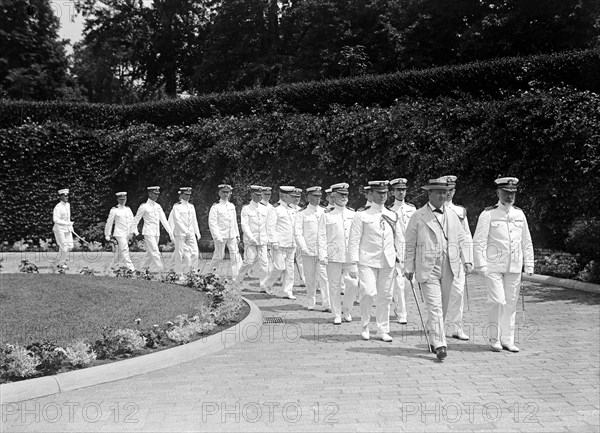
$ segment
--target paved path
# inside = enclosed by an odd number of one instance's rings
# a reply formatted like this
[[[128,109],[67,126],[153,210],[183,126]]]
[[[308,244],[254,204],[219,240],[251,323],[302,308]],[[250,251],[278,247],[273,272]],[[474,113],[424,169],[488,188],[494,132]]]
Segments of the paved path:
[[[421,334],[414,299],[408,296],[409,325],[392,324],[393,343],[360,340],[358,321],[333,327],[329,314],[305,311],[305,288],[296,287],[297,301],[280,298],[281,288],[276,288],[276,296],[259,295],[256,280],[247,280],[245,295],[260,307],[265,318],[281,318],[283,323],[262,325],[260,336],[199,360],[129,379],[20,403],[2,405],[2,431],[103,431],[395,431],[549,431],[598,432],[600,428],[600,353],[598,347],[600,323],[600,295],[535,284],[526,285],[526,317],[524,322],[519,303],[517,341],[522,350],[519,354],[491,352],[485,342],[485,293],[480,276],[469,276],[470,310],[465,312],[466,330],[472,337],[470,342],[450,341],[448,357],[443,363],[428,353]]]

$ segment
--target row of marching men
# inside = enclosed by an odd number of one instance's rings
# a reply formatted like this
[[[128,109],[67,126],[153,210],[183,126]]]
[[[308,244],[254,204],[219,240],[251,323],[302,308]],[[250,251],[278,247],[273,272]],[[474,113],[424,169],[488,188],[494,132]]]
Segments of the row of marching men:
[[[293,300],[294,270],[297,255],[301,257],[309,310],[315,310],[317,286],[320,290],[322,311],[332,312],[334,325],[352,321],[353,302],[358,295],[361,313],[361,338],[370,339],[370,308],[375,301],[377,333],[381,340],[390,342],[390,304],[394,304],[398,322],[406,323],[405,286],[410,285],[418,305],[413,283],[417,282],[426,305],[428,336],[433,337],[429,348],[440,360],[446,357],[446,325],[452,324],[452,337],[464,340],[469,338],[462,329],[463,300],[466,275],[473,270],[473,263],[486,282],[490,307],[491,350],[520,351],[514,344],[514,323],[522,267],[528,273],[533,273],[533,249],[525,215],[514,204],[517,178],[502,178],[495,181],[499,203],[482,211],[473,240],[470,232],[465,209],[452,203],[456,182],[456,176],[444,176],[430,181],[421,187],[428,192],[428,203],[419,209],[405,202],[407,179],[400,178],[389,181],[372,181],[362,188],[368,203],[356,212],[347,206],[349,184],[340,182],[326,190],[329,207],[321,207],[322,188],[318,186],[306,188],[307,208],[298,209],[302,190],[293,186],[279,186],[279,202],[270,205],[271,187],[250,186],[251,202],[243,207],[240,215],[244,246],[244,261],[240,261],[238,246],[239,233],[235,206],[228,201],[233,188],[226,184],[219,185],[220,201],[212,206],[209,215],[209,225],[215,244],[211,270],[223,259],[226,245],[230,254],[230,271],[234,281],[241,282],[250,268],[258,268],[261,292],[273,293],[273,285],[281,276],[284,296]],[[125,205],[126,193],[117,193],[118,206],[112,209],[106,227],[107,240],[112,234],[118,242],[120,257],[128,257],[127,238],[137,232],[138,223],[143,220],[147,253],[141,267],[161,271],[162,263],[158,249],[159,223],[163,224],[175,244],[172,267],[181,274],[197,267],[199,231],[194,206],[189,203],[191,187],[180,188],[178,203],[174,205],[168,219],[157,202],[159,187],[148,187],[148,201],[139,207],[136,217]],[[396,201],[389,209],[385,207],[390,186]],[[68,203],[61,194],[61,203]]]

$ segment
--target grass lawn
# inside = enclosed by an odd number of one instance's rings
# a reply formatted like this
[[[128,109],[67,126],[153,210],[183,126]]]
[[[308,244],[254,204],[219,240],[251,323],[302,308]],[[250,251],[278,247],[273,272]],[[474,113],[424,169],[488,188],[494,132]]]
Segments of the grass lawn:
[[[79,338],[85,338],[92,343],[101,336],[102,326],[109,325],[115,328],[136,328],[135,318],[140,318],[142,328],[172,320],[178,315],[194,313],[200,306],[208,302],[205,294],[187,287],[137,279],[124,279],[109,277],[50,274],[0,274],[0,343],[7,343],[24,345],[47,339],[53,340],[60,345],[66,345]]]

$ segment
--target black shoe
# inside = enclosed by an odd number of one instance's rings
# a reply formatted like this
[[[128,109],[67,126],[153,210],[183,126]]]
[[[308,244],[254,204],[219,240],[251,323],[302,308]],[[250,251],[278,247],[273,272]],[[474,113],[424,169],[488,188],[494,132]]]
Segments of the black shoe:
[[[436,349],[436,355],[439,360],[442,360],[447,357],[446,348],[445,346],[441,346]]]
[[[436,350],[434,346],[432,345],[429,346],[430,348],[431,353],[435,354],[436,352]]]

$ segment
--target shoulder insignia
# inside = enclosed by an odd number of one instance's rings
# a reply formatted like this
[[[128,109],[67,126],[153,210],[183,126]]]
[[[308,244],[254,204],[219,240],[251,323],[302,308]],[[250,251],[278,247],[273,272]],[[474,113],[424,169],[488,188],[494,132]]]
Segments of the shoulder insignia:
[[[385,206],[385,208],[393,212],[395,212],[391,209],[393,209],[393,205],[389,206]]]
[[[321,208],[325,209],[328,207],[321,205],[318,206]]]
[[[262,205],[265,206],[267,205],[261,201],[258,203]]]
[[[356,211],[361,212],[368,210],[371,207],[369,206],[363,206]]]
[[[490,211],[497,208],[498,207],[497,203],[496,205],[490,206],[485,208],[485,211]]]
[[[353,211],[355,211],[353,208],[346,206],[346,209]]]
[[[280,202],[278,202],[276,203],[271,206],[276,207],[280,206]]]
[[[416,206],[411,203],[407,203],[405,204],[416,209]]]
[[[328,208],[323,212],[328,213],[330,212],[334,209],[332,208]]]

